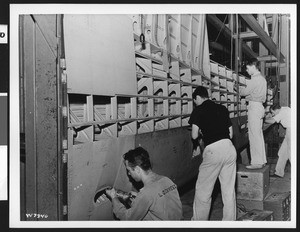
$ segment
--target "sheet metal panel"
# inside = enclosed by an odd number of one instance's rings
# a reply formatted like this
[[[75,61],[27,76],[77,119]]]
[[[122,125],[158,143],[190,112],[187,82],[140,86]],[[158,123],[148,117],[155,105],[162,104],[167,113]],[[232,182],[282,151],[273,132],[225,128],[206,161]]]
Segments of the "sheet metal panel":
[[[135,66],[134,41],[132,33],[127,33],[132,31],[132,23],[130,18],[125,15],[64,15],[64,29],[65,51],[68,80],[68,93],[78,93],[100,95],[129,94],[137,94],[137,89]]]
[[[104,139],[100,141],[89,142],[76,145],[69,144],[68,177],[69,192],[68,199],[68,220],[109,220],[113,219],[111,205],[110,201],[107,201],[100,205],[94,203],[94,199],[95,195],[100,188],[107,185],[115,187],[124,191],[129,191],[133,188],[127,176],[125,167],[122,161],[122,155],[130,149],[134,149],[134,136],[128,136],[124,137]]]
[[[152,161],[153,170],[159,174],[167,176],[173,180],[178,186],[182,185],[196,175],[197,175],[199,166],[201,161],[201,157],[196,157],[192,159],[192,154],[191,131],[186,127],[180,128],[172,129],[150,133],[140,134],[136,135],[136,146],[142,146],[149,152],[150,158]]]

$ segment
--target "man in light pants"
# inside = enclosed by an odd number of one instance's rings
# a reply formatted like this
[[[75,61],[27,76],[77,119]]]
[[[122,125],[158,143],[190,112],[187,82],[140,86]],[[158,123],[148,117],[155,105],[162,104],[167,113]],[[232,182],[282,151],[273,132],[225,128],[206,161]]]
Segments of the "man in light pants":
[[[228,110],[225,106],[216,103],[208,99],[208,93],[206,88],[202,86],[198,86],[192,94],[194,102],[196,105],[189,119],[189,124],[192,125],[192,139],[194,146],[194,151],[200,151],[199,146],[199,134],[201,134],[204,142],[205,148],[202,155],[203,159],[202,163],[200,164],[198,177],[196,184],[196,188],[193,207],[193,215],[192,220],[208,220],[211,204],[211,197],[215,183],[218,177],[220,182],[223,205],[223,216],[222,220],[231,221],[236,220],[236,198],[235,191],[236,169],[236,151],[230,139],[232,138],[233,134],[232,124]]]
[[[281,123],[281,124],[285,129],[286,127],[286,134],[284,139],[278,152],[278,160],[275,169],[275,173],[270,175],[271,176],[278,177],[282,177],[284,176],[284,172],[287,160],[290,160],[291,154],[290,147],[291,149],[291,120],[291,109],[288,107],[282,107],[278,104],[274,104],[270,109],[270,111],[272,115],[272,117],[266,117],[265,122],[270,124],[277,123]]]
[[[267,162],[266,157],[265,150],[265,146],[262,128],[265,111],[263,104],[266,100],[267,90],[267,83],[265,78],[260,72],[258,68],[259,62],[254,58],[249,61],[246,65],[248,74],[251,75],[251,80],[247,83],[247,87],[240,90],[240,95],[245,97],[246,101],[248,101],[248,128],[250,148],[251,161],[251,165],[247,165],[246,168],[251,169],[258,169],[264,167]]]

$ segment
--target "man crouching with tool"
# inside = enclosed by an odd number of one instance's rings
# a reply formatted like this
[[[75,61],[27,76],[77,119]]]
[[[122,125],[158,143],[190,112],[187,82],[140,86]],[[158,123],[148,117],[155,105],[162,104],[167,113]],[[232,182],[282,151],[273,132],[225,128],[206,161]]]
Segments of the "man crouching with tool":
[[[133,200],[130,208],[127,209],[120,201],[117,196],[117,192],[114,188],[106,190],[106,193],[112,201],[113,211],[117,218],[121,220],[178,220],[182,219],[182,206],[177,188],[177,186],[167,177],[159,175],[153,172],[152,169],[148,152],[141,147],[138,147],[125,153],[123,157],[128,174],[136,181],[142,181],[144,186],[137,194],[137,195]]]

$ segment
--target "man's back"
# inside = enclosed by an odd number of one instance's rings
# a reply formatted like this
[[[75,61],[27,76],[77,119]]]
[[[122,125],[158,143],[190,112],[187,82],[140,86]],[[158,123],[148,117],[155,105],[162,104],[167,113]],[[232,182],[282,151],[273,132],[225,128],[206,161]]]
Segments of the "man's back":
[[[206,145],[225,138],[229,138],[229,128],[232,124],[229,115],[229,113],[226,107],[219,104],[217,104],[210,100],[207,100],[195,108],[190,118],[190,124],[196,124],[202,132],[204,138],[203,139]]]
[[[116,195],[115,189],[107,190],[106,192],[112,200],[113,206],[113,211],[117,218],[121,220],[180,220],[182,217],[182,206],[177,189],[177,186],[168,178],[157,174],[152,171],[152,166],[150,161],[149,154],[143,147],[137,147],[137,148],[130,150],[123,155],[127,172],[136,182],[142,182],[144,186],[138,193],[132,203],[130,208],[128,210],[118,199]]]
[[[182,206],[177,188],[177,187],[169,178],[162,176],[157,175],[156,179],[151,182],[142,188],[139,194],[143,197],[148,199],[149,211],[143,220],[180,220],[182,217]]]
[[[280,111],[279,112],[276,116],[272,117],[274,118],[276,122],[281,123],[283,127],[288,128],[292,127],[291,126],[291,111],[290,107],[281,107]]]
[[[124,205],[118,201],[115,202],[113,210],[117,217],[122,220],[180,220],[182,217],[182,206],[177,188],[177,187],[169,178],[155,174],[152,180],[145,185],[140,191],[132,203],[131,208],[126,209]]]

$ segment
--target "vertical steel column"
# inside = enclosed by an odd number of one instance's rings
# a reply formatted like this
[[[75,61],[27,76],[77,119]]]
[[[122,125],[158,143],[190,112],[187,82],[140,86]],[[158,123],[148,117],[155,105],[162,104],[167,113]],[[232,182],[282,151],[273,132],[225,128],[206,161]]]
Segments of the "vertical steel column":
[[[26,213],[29,215],[40,215],[36,216],[27,217],[26,220],[60,220],[60,186],[59,178],[61,177],[60,167],[61,143],[60,126],[61,110],[59,104],[59,100],[60,84],[58,72],[58,46],[57,21],[59,17],[56,15],[26,15],[24,18],[24,31],[23,36],[24,48],[24,78],[25,132],[26,172],[25,182],[26,188],[26,194],[25,198],[26,204]]]
[[[236,14],[235,17],[235,24],[236,28],[235,33],[235,68],[236,78],[237,84],[236,82],[237,96],[237,101],[238,119],[238,126],[240,130],[240,108],[239,103],[240,101],[239,86],[240,81],[239,76],[239,64],[240,54],[239,47],[240,49],[239,36],[239,21],[238,14]]]
[[[291,94],[290,89],[291,85],[290,82],[291,78],[290,73],[290,40],[290,24],[288,15],[280,15],[279,17],[280,21],[279,26],[279,38],[278,45],[281,52],[285,57],[285,63],[279,63],[279,80],[278,84],[280,85],[280,92],[279,97],[280,101],[279,101],[281,106],[290,106],[291,102]]]
[[[67,220],[68,216],[67,212],[68,212],[67,206],[68,202],[68,186],[67,173],[68,151],[68,117],[67,106],[68,102],[67,97],[67,77],[65,55],[64,43],[63,26],[63,15],[57,15],[57,28],[58,50],[58,63],[57,67],[58,79],[57,91],[58,105],[58,149],[59,153],[58,164],[58,211],[58,220]]]
[[[25,122],[25,150],[26,154],[25,179],[25,213],[37,213],[37,189],[36,158],[36,145],[35,147],[36,140],[35,125],[36,127],[35,118],[36,112],[34,101],[35,103],[35,69],[34,71],[35,63],[35,49],[34,42],[35,44],[34,31],[34,22],[30,16],[26,15],[23,22],[23,31],[24,33],[22,37],[23,43],[23,52],[24,56],[22,58],[24,62],[24,102],[25,114],[24,118]],[[25,220],[33,220],[35,219],[30,217]]]

